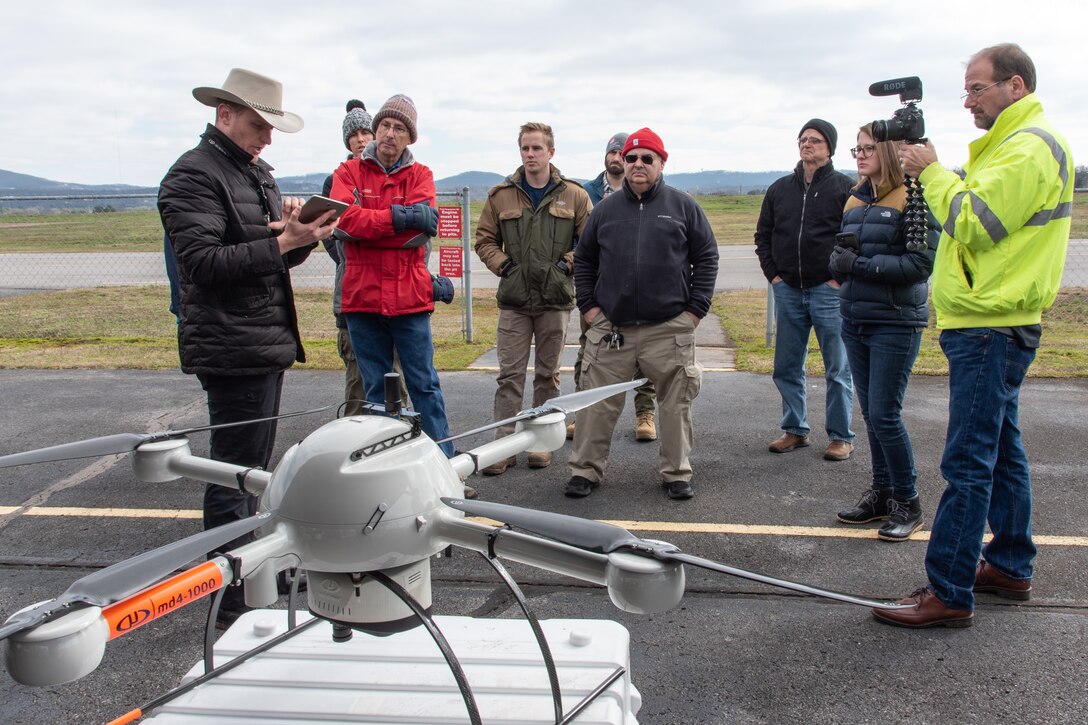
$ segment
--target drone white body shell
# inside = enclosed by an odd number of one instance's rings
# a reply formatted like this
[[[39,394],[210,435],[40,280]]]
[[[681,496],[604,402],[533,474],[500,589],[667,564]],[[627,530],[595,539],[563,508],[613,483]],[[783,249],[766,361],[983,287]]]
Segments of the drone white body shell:
[[[446,509],[440,498],[461,496],[464,486],[436,444],[423,434],[409,439],[411,427],[401,420],[372,415],[337,419],[322,426],[286,452],[263,496],[262,509],[278,511],[278,521],[289,529],[293,547],[306,569],[330,572],[355,572],[388,569],[414,563],[439,552],[446,544],[421,533],[421,528],[438,510]]]

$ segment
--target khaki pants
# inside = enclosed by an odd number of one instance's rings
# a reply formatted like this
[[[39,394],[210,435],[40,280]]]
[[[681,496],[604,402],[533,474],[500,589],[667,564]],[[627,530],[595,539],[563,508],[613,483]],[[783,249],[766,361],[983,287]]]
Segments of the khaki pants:
[[[500,309],[497,333],[497,352],[500,370],[497,379],[498,387],[495,394],[494,411],[495,421],[514,416],[525,407],[523,403],[526,374],[531,345],[535,342],[536,352],[534,366],[533,407],[560,395],[559,370],[570,312],[566,310],[539,310],[525,311]],[[514,433],[514,424],[497,428],[496,437],[502,437]]]
[[[691,481],[690,453],[693,445],[691,405],[701,386],[701,368],[695,360],[694,322],[686,312],[664,323],[620,328],[625,343],[618,349],[610,349],[603,338],[612,331],[612,325],[601,313],[589,327],[581,380],[585,389],[632,380],[639,369],[654,383],[658,393],[659,406],[657,429],[660,444],[659,465],[662,482]],[[598,483],[602,480],[610,449],[614,427],[625,403],[625,396],[618,395],[578,411],[574,439],[569,464],[572,473]]]
[[[634,404],[636,417],[645,414],[654,415],[656,408],[656,391],[653,382],[649,380],[644,384],[635,389]],[[582,372],[582,362],[584,357],[586,342],[586,334],[589,328],[583,316],[579,312],[578,316],[580,325],[579,347],[574,368],[575,391],[583,390]],[[634,378],[644,377],[640,370],[636,370]]]

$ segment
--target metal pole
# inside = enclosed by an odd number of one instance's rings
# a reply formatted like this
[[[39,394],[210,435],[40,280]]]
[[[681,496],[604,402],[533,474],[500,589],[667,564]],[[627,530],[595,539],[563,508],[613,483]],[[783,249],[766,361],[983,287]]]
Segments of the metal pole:
[[[775,306],[772,284],[768,283],[767,290],[767,307],[765,327],[765,346],[771,349],[774,345],[774,328]]]
[[[472,296],[470,252],[471,224],[469,208],[470,204],[470,189],[466,185],[462,190],[461,198],[463,227],[463,236],[462,240],[463,250],[462,258],[463,262],[462,281],[464,305],[464,325],[466,342],[473,343]]]

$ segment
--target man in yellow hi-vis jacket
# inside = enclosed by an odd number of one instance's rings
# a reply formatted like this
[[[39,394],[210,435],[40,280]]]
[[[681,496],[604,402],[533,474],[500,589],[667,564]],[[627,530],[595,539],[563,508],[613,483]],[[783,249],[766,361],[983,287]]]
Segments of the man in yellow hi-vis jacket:
[[[1060,285],[1070,229],[1074,166],[1067,142],[1047,121],[1035,93],[1035,65],[1018,45],[1003,44],[981,50],[970,59],[965,75],[964,104],[985,134],[971,144],[964,180],[939,165],[931,144],[904,146],[901,151],[905,171],[924,184],[924,196],[942,228],[933,275],[933,299],[942,348],[949,362],[949,420],[941,470],[947,484],[937,511],[926,556],[928,586],[902,601],[916,605],[904,610],[872,611],[879,621],[909,627],[970,626],[976,591],[1018,600],[1029,599],[1036,548],[1031,537],[1031,481],[1018,421],[1019,390],[1041,339],[1040,314],[1053,303]],[[994,535],[990,543],[981,546],[987,521]]]

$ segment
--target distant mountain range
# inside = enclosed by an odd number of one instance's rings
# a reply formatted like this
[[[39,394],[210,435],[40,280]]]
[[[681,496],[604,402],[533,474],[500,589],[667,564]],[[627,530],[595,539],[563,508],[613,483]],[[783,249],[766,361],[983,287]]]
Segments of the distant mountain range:
[[[18,210],[61,210],[90,209],[107,206],[117,209],[153,207],[157,188],[119,184],[87,185],[61,182],[0,169],[0,212]],[[763,193],[768,185],[788,171],[744,172],[714,170],[693,173],[667,174],[668,184],[693,194],[732,194]],[[458,192],[467,186],[473,199],[483,199],[490,188],[505,178],[502,174],[480,171],[469,171],[435,181],[439,192]],[[319,193],[327,173],[280,177],[277,182],[285,193],[310,194]],[[63,199],[4,200],[6,196],[28,197],[68,197]]]

